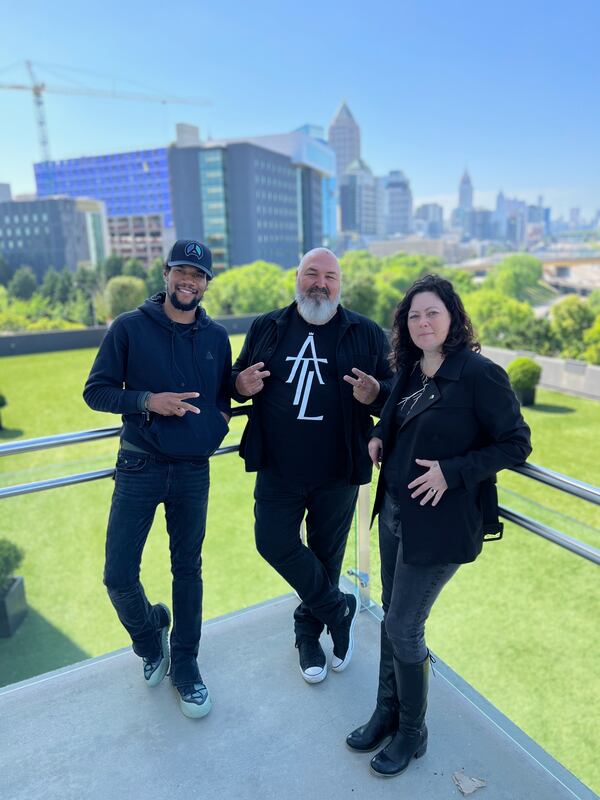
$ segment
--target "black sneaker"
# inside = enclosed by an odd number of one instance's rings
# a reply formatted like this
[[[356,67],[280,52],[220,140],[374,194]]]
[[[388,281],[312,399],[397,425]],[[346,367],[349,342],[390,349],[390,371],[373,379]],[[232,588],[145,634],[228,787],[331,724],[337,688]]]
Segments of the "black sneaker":
[[[354,627],[360,610],[360,606],[356,597],[352,594],[346,593],[345,596],[347,604],[347,609],[346,614],[340,625],[329,630],[333,643],[332,669],[337,672],[343,671],[351,661],[354,643],[353,634]]]
[[[168,671],[170,662],[168,640],[168,634],[171,621],[171,615],[168,608],[165,604],[159,603],[154,607],[159,609],[160,623],[160,654],[158,658],[154,660],[143,658],[143,673],[146,684],[151,687],[157,686],[163,679]]]
[[[211,709],[212,705],[211,699],[208,690],[200,675],[198,681],[192,684],[185,685],[176,687],[180,697],[179,698],[180,707],[184,715],[190,718],[200,718],[206,716]]]
[[[297,639],[295,647],[298,649],[301,674],[305,681],[309,683],[317,683],[323,681],[327,675],[327,666],[326,657],[318,639],[310,636],[302,636]]]

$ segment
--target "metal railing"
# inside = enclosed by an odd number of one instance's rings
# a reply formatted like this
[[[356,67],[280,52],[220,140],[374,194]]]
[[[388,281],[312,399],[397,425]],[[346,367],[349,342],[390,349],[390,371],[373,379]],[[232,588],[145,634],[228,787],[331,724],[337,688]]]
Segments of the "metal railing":
[[[370,486],[366,485],[360,488],[357,509],[357,565],[349,572],[358,578],[361,598],[365,605],[370,605]],[[500,506],[499,511],[501,517],[600,566],[600,550],[508,507]],[[112,427],[43,437],[0,445],[0,457],[104,439],[116,436],[120,433],[121,427]],[[554,471],[531,463],[515,467],[512,471],[593,504],[600,505],[600,488]],[[113,467],[78,474],[0,488],[0,499],[111,477],[114,473]],[[233,408],[232,417],[248,416],[250,405]],[[239,451],[239,445],[231,445],[217,449],[214,456]]]
[[[120,426],[59,434],[0,445],[0,457],[77,444],[85,443],[117,436],[121,430]],[[32,493],[112,477],[114,473],[114,467],[94,471],[5,487],[0,487],[0,499]],[[232,417],[248,416],[250,406],[241,406],[232,409]],[[229,445],[218,449],[213,455],[222,455],[240,450],[238,445]]]

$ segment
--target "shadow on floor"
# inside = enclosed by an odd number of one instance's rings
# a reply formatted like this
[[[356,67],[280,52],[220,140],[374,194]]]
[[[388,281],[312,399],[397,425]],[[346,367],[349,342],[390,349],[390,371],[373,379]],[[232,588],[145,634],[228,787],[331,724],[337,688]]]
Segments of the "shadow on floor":
[[[12,637],[0,639],[0,687],[26,679],[89,658],[89,654],[74,643],[34,609],[30,607],[26,618]]]

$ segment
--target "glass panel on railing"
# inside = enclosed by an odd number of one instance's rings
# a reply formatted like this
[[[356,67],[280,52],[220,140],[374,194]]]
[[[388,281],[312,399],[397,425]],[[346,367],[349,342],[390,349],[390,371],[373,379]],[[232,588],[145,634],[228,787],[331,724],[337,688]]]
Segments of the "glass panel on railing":
[[[15,634],[9,638],[0,638],[0,686],[128,645],[128,638],[118,621],[102,582],[105,535],[113,484],[109,478],[98,481],[0,500],[2,519],[0,538],[7,538],[23,550],[26,555],[18,574],[24,576],[29,613]],[[237,452],[211,458],[211,487],[206,538],[203,550],[204,619],[219,616],[288,592],[289,587],[255,550],[253,528],[253,495],[254,475],[246,473]],[[7,485],[114,465],[118,442],[114,439],[0,459],[0,485]],[[162,506],[159,506],[143,556],[142,577],[150,602],[170,601],[171,588],[168,543]],[[233,420],[233,433],[223,444],[235,443],[245,420]]]
[[[592,738],[581,737],[581,720],[589,717],[590,646],[597,638],[597,621],[600,616],[597,588],[598,566],[518,526],[506,522],[503,540],[484,544],[483,552],[474,563],[463,565],[441,593],[427,623],[427,644],[434,652],[529,735],[582,780],[590,783],[596,757]],[[506,470],[500,476],[500,503],[599,548],[598,507]],[[379,550],[376,523],[371,532],[371,597],[380,604]]]

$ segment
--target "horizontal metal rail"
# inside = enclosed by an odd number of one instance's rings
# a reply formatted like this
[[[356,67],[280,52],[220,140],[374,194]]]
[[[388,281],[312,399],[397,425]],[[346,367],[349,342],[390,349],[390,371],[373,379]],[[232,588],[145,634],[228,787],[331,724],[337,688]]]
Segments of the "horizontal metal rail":
[[[83,443],[117,436],[121,430],[121,426],[87,430],[30,439],[0,445],[0,457],[19,454],[70,445]],[[232,408],[232,417],[247,416],[249,412],[250,406],[246,405]]]
[[[100,470],[44,480],[40,481],[0,488],[0,499],[33,493],[97,480],[112,477],[116,469],[112,467]],[[212,456],[224,455],[233,452],[239,451],[239,445],[232,445],[217,449]]]
[[[600,505],[600,488],[568,476],[531,463],[525,463],[524,465],[511,468],[513,471],[524,475],[535,480],[597,505]]]
[[[600,566],[600,550],[545,525],[533,519],[508,508],[500,506],[499,509],[500,516],[588,560]]]

